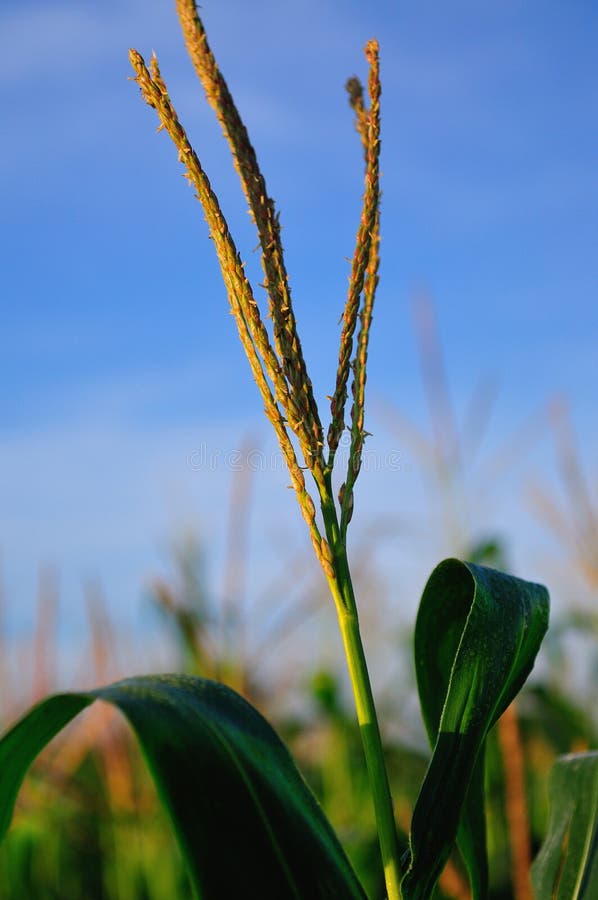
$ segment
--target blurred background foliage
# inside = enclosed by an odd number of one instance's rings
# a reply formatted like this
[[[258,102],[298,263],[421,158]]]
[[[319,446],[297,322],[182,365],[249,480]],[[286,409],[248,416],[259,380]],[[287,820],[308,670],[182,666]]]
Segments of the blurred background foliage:
[[[251,468],[241,466],[232,479],[223,582],[217,593],[209,587],[203,546],[192,534],[183,535],[173,549],[169,574],[151,580],[147,605],[164,634],[164,645],[157,658],[130,634],[125,641],[148,671],[165,668],[164,647],[170,668],[224,681],[247,697],[272,722],[287,743],[337,831],[370,897],[384,897],[373,814],[366,786],[361,745],[340,659],[322,662],[322,653],[310,654],[310,639],[321,626],[317,613],[328,599],[306,552],[289,547],[280,572],[249,607],[246,586],[252,493]],[[547,823],[547,778],[556,755],[598,746],[594,684],[598,671],[598,617],[592,604],[598,587],[598,509],[587,474],[582,469],[565,405],[559,401],[506,442],[490,469],[498,480],[511,446],[520,450],[538,438],[552,435],[562,491],[558,499],[537,483],[529,488],[530,503],[561,549],[569,592],[555,615],[534,677],[491,735],[487,752],[488,823],[492,900],[532,900],[527,868],[543,839]],[[97,703],[55,740],[36,762],[21,792],[12,829],[0,850],[0,897],[23,900],[149,900],[189,896],[189,887],[167,818],[160,807],[134,739],[116,713]],[[425,434],[403,419],[399,410],[383,404],[385,423],[426,462],[425,474],[435,501],[435,523],[454,556],[509,570],[509,535],[488,535],[479,514],[474,522],[466,513],[478,499],[468,477],[467,449],[476,446],[488,409],[470,418],[468,433],[460,433],[455,423],[431,303],[418,303],[416,321],[430,426]],[[389,673],[379,686],[378,701],[401,842],[406,843],[410,816],[429,756],[419,716],[410,653],[411,633],[391,618],[395,599],[376,577],[375,545],[402,539],[393,523],[379,521],[353,550],[357,593],[367,625],[369,656]],[[56,688],[59,665],[56,629],[59,617],[59,592],[56,575],[49,569],[41,574],[36,632],[16,656],[5,633],[0,629],[1,721],[5,727],[24,707]],[[85,594],[90,638],[78,651],[79,666],[71,682],[79,688],[132,674],[99,586],[90,585]],[[455,853],[437,888],[437,898],[465,898],[469,895],[461,861]],[[290,581],[297,589],[291,602],[280,603]],[[295,664],[294,640],[304,661],[299,670]],[[250,627],[248,619],[261,618],[263,625]],[[3,605],[19,601],[7,596]]]

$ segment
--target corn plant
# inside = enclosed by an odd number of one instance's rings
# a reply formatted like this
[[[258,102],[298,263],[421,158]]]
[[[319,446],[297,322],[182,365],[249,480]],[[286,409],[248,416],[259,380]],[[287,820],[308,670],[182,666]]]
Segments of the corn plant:
[[[176,0],[184,38],[200,82],[224,132],[258,234],[268,302],[267,317],[260,308],[215,193],[175,111],[154,54],[147,65],[137,50],[129,51],[135,82],[174,144],[206,217],[242,346],[288,468],[290,480],[337,613],[367,769],[388,900],[429,898],[456,842],[465,861],[474,899],[487,897],[488,879],[484,808],[484,746],[489,731],[510,704],[529,674],[548,624],[549,598],[545,588],[468,561],[445,560],[433,571],[422,595],[414,635],[415,664],[422,714],[433,753],[411,819],[409,848],[400,855],[381,735],[361,635],[347,542],[366,433],[364,419],[367,358],[379,265],[380,217],[380,83],[378,42],[370,40],[365,49],[369,72],[366,90],[355,77],[346,84],[365,158],[365,187],[340,335],[336,381],[331,390],[329,423],[325,430],[302,350],[284,257],[279,220],[244,124],[210,48],[194,0]],[[365,898],[364,891],[336,835],[279,737],[255,708],[228,687],[206,679],[172,674],[128,679],[96,690],[55,695],[38,704],[8,731],[0,743],[0,836],[8,829],[21,781],[36,755],[69,721],[97,698],[115,705],[132,726],[174,828],[197,898]],[[596,896],[596,803],[556,805],[550,838],[537,865],[535,877],[539,898]],[[589,755],[582,764],[585,795],[598,784],[596,758]],[[555,791],[562,797],[572,770],[564,761],[555,776]],[[340,472],[339,442],[346,428],[351,438],[347,468]],[[558,882],[566,876],[582,889],[563,894]],[[333,474],[342,480],[338,496],[333,487]]]

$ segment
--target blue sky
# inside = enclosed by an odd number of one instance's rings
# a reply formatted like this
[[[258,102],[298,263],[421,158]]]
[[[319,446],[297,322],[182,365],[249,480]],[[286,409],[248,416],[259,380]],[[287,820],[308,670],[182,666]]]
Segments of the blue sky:
[[[113,612],[134,623],[143,608],[143,584],[163,563],[175,534],[193,526],[214,556],[210,574],[218,581],[231,472],[194,470],[188,461],[196,448],[235,449],[248,439],[267,452],[273,447],[234,329],[200,210],[180,172],[175,152],[128,78],[127,49],[156,50],[173,100],[219,196],[249,270],[258,273],[254,238],[225,145],[186,56],[172,3],[128,1],[102,3],[4,0],[0,13],[1,128],[0,289],[2,297],[0,427],[0,556],[13,627],[26,628],[33,614],[38,566],[51,562],[59,570],[65,615],[78,622],[82,582],[93,576],[102,580]],[[475,385],[488,376],[500,385],[489,451],[558,392],[569,397],[586,464],[596,470],[595,402],[598,271],[598,10],[594,4],[495,0],[485,3],[245,2],[205,0],[202,11],[211,42],[249,129],[282,219],[296,309],[310,370],[322,404],[334,381],[338,329],[361,195],[361,154],[342,87],[349,74],[365,74],[362,46],[371,35],[380,40],[383,84],[383,264],[371,353],[370,396],[421,424],[426,418],[411,315],[412,298],[423,291],[434,299],[456,408],[462,410]],[[407,461],[401,473],[377,472],[359,490],[365,516],[421,513],[423,462],[387,426],[373,404],[369,424],[380,454],[394,447]],[[275,541],[304,542],[300,520],[284,490],[284,473],[256,474],[254,517],[255,586],[284,553]],[[476,513],[476,526],[503,528],[525,541],[533,528],[523,512],[521,483],[536,475],[555,481],[547,437],[544,447],[511,467],[500,495]],[[408,584],[419,587],[444,539],[429,541],[417,555],[400,532],[387,557],[405,560]],[[539,557],[521,552],[515,561],[541,577]]]

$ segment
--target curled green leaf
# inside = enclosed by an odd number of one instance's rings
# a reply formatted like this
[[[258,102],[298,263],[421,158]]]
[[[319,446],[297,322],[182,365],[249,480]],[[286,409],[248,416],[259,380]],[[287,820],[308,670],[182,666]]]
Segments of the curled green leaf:
[[[448,559],[433,571],[422,595],[416,625],[414,643],[418,691],[425,725],[433,754],[416,803],[411,826],[409,864],[401,885],[405,900],[427,900],[457,839],[468,869],[475,900],[486,897],[488,881],[484,805],[484,742],[489,730],[517,694],[529,674],[548,625],[549,597],[545,588],[479,565]]]
[[[52,696],[35,707],[0,739],[0,839],[8,829],[18,791],[29,766],[46,744],[79,712],[98,698],[117,706],[136,733],[159,794],[168,811],[187,866],[195,895],[203,900],[237,897],[276,900],[283,898],[334,900],[339,897],[365,900],[364,893],[327,819],[298,771],[287,750],[266,720],[240,696],[222,685],[202,679],[175,675],[134,678],[92,691]]]

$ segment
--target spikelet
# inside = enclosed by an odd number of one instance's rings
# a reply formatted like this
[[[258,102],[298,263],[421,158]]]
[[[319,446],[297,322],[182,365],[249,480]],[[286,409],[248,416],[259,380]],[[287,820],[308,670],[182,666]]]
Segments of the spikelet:
[[[306,488],[303,472],[298,464],[293,446],[287,431],[281,406],[287,410],[291,408],[287,383],[270,343],[242,263],[216,197],[172,105],[155,56],[151,60],[149,70],[139,52],[131,50],[129,55],[138,85],[145,100],[158,114],[162,128],[167,131],[179,152],[179,159],[186,166],[188,178],[195,188],[197,197],[201,202],[216,250],[232,313],[255,380],[262,396],[266,415],[273,425],[284,456],[302,513],[309,527],[314,548],[323,568],[327,564],[322,552],[322,538],[317,527],[314,504]],[[266,373],[273,385],[274,394],[267,377]]]
[[[363,301],[359,314],[359,328],[353,369],[351,421],[351,439],[347,475],[341,503],[341,534],[344,535],[352,516],[354,503],[353,488],[361,467],[364,440],[367,433],[364,429],[364,413],[367,355],[374,300],[379,278],[380,211],[379,168],[380,132],[380,96],[381,92],[379,72],[378,45],[376,41],[369,41],[365,51],[370,67],[368,86],[370,104],[367,112],[363,100],[363,89],[357,79],[350,79],[347,85],[350,101],[356,115],[356,128],[362,140],[367,166],[376,184],[377,199],[370,238],[369,256],[365,273],[363,291]]]
[[[352,359],[354,335],[359,315],[360,302],[367,274],[371,267],[371,256],[372,244],[377,244],[377,222],[379,211],[379,156],[380,144],[379,133],[380,87],[378,57],[378,45],[376,41],[370,41],[364,50],[370,66],[369,83],[370,109],[367,114],[363,106],[363,92],[357,78],[349,79],[348,86],[350,101],[356,112],[357,127],[361,134],[366,156],[365,185],[361,216],[352,262],[347,299],[343,315],[335,390],[331,402],[331,422],[328,432],[329,466],[332,466],[340,438],[345,426],[344,415],[347,396],[347,386]],[[367,336],[371,319],[371,303],[370,312],[362,319],[361,332],[365,332],[365,345],[367,354]],[[370,280],[370,287],[375,288],[375,281]],[[362,352],[361,359],[366,363]],[[373,290],[370,297],[373,302]]]
[[[233,158],[253,220],[257,228],[262,254],[262,265],[265,277],[264,283],[269,299],[269,312],[273,322],[275,347],[288,383],[294,418],[293,429],[297,435],[308,467],[320,475],[323,464],[323,432],[296,325],[281,239],[279,219],[273,201],[270,197],[246,128],[212,52],[194,0],[176,0],[177,9],[188,51],[207,98],[214,110],[230,147]]]

